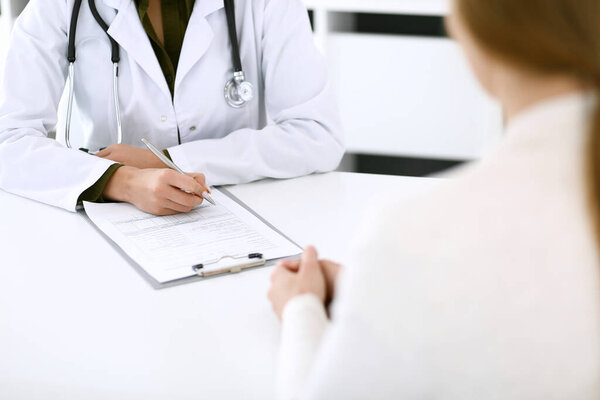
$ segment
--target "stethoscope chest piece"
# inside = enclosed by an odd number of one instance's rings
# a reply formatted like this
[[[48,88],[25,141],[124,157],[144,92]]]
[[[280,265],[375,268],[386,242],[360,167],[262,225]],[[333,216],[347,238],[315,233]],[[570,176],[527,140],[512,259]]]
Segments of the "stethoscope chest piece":
[[[225,97],[228,104],[234,108],[240,108],[242,107],[254,99],[254,86],[249,82],[245,80],[244,72],[235,72],[233,78],[226,83],[225,90]]]

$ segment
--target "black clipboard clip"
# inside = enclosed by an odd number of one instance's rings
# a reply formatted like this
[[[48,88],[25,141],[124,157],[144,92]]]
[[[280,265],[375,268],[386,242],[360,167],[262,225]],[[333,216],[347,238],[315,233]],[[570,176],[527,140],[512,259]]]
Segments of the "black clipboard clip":
[[[257,267],[265,265],[266,261],[261,253],[252,253],[245,256],[224,256],[216,260],[210,262],[194,265],[192,268],[195,274],[201,277],[208,277],[230,273],[238,273],[246,269]],[[227,260],[233,260],[233,262],[227,262]],[[225,264],[222,266],[218,266],[221,264]]]

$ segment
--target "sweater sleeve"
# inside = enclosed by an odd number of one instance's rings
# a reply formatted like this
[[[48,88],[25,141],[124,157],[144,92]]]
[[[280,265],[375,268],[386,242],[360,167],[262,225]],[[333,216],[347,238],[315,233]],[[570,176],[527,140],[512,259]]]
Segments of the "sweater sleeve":
[[[248,128],[238,129],[221,138],[190,141],[168,149],[173,161],[184,170],[204,172],[211,186],[216,185],[245,183],[265,178],[281,179],[302,176],[317,172],[328,172],[337,168],[345,150],[341,124],[332,86],[328,77],[325,61],[315,45],[306,8],[300,0],[265,0],[263,33],[261,38],[262,64],[260,68],[264,85],[265,107],[271,123],[259,130]]]
[[[47,135],[56,127],[58,105],[65,86],[68,68],[66,53],[68,44],[67,25],[69,12],[66,0],[31,0],[15,23],[8,45],[4,72],[0,74],[0,189],[74,212],[81,194],[96,183],[115,162],[90,155],[78,150],[67,148]]]
[[[324,334],[329,323],[324,306],[317,297],[311,294],[307,294],[296,297],[289,301],[284,310],[282,320],[282,331],[277,384],[277,394],[279,399],[292,399],[301,392],[306,382]]]
[[[80,195],[78,200],[78,204],[82,204],[84,201],[89,202],[103,203],[107,201],[103,198],[103,192],[114,173],[123,165],[115,163],[116,164],[111,165],[108,169],[96,183],[86,190]]]

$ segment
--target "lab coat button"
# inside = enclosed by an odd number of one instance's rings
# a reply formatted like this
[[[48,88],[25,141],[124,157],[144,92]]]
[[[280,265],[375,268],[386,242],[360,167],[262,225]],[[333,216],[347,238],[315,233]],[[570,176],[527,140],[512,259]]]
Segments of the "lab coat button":
[[[167,120],[167,116],[165,115],[163,115],[161,117],[160,116],[161,122],[166,122]]]
[[[191,131],[195,131],[196,130],[196,126],[192,126],[188,129]]]

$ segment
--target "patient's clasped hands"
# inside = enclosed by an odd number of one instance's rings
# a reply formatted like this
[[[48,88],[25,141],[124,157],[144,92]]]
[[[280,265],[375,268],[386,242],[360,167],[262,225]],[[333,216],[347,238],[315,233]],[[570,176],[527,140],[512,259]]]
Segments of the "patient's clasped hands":
[[[317,250],[313,247],[309,245],[304,252],[300,260],[285,260],[278,263],[271,276],[271,287],[268,293],[269,301],[270,299],[274,311],[280,319],[288,302],[295,297],[306,294],[312,294],[318,297],[321,302],[326,305],[334,298],[335,284],[341,270],[341,266],[334,262],[327,260],[319,260]]]

